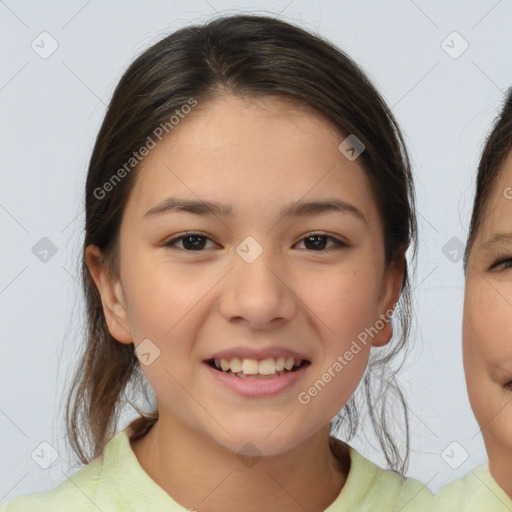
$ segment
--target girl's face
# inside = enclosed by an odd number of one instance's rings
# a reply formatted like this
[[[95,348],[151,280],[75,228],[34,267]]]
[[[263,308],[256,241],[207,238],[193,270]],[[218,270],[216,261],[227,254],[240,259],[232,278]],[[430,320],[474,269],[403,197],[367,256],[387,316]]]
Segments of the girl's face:
[[[124,343],[135,342],[144,374],[157,395],[161,428],[184,428],[213,440],[234,452],[253,444],[260,454],[280,454],[325,428],[354,392],[366,368],[371,345],[384,345],[391,338],[390,312],[397,299],[403,269],[400,264],[385,268],[383,226],[367,177],[357,160],[351,161],[337,148],[344,138],[310,111],[293,108],[274,98],[249,102],[229,94],[199,106],[146,156],[125,209],[120,232],[120,278],[98,279],[109,328],[114,337]],[[211,366],[214,359],[226,369],[266,374],[255,377],[234,376]],[[304,365],[294,371],[273,374],[287,359]]]
[[[483,434],[490,462],[490,469],[499,472],[499,467],[512,468],[512,198],[512,151],[506,160],[483,216],[483,222],[477,233],[468,261],[465,295],[463,329],[464,363],[470,401]],[[509,479],[512,474],[509,469]]]

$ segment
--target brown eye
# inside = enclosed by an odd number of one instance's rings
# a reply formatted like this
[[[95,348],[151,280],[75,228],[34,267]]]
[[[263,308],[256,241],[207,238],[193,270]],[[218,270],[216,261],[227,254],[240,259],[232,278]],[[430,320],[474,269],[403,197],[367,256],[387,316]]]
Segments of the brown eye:
[[[182,247],[178,247],[176,248],[181,249],[187,251],[202,251],[205,247],[207,241],[212,240],[205,236],[200,233],[187,233],[187,234],[174,238],[168,241],[163,244],[164,247],[175,247],[177,243],[182,242]]]
[[[334,247],[332,246],[327,249],[346,247],[349,245],[334,237],[325,234],[319,233],[312,233],[301,239],[301,241],[305,244],[307,249],[315,251],[324,251],[329,240],[333,243]]]

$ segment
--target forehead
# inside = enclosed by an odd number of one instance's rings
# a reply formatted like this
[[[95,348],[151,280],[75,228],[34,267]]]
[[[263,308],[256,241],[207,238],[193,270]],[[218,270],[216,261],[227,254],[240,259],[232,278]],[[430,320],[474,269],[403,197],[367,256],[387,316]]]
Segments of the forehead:
[[[510,151],[500,169],[496,181],[492,186],[491,193],[485,206],[482,213],[483,217],[482,224],[484,231],[492,230],[497,222],[504,221],[506,217],[510,218],[512,211],[512,151]]]
[[[377,214],[368,176],[358,161],[350,161],[339,151],[338,146],[345,137],[328,122],[310,108],[300,108],[277,98],[249,99],[226,95],[200,104],[174,128],[172,132],[149,153],[141,164],[128,206],[141,214],[167,196],[181,196],[195,199],[212,200],[232,204],[235,216],[244,206],[270,210],[274,204],[276,213],[281,205],[301,198],[310,199],[335,193],[362,205],[370,218]]]

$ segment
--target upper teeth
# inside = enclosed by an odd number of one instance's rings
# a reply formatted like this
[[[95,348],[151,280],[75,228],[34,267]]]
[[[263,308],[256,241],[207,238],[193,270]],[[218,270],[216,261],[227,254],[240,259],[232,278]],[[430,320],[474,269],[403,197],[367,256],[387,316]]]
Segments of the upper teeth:
[[[302,364],[302,360],[291,357],[278,357],[277,359],[269,358],[259,361],[255,359],[247,359],[233,358],[229,360],[223,359],[213,359],[217,368],[225,372],[230,371],[233,373],[237,373],[241,372],[247,375],[255,375],[259,374],[264,375],[271,375],[284,370],[290,370],[294,367],[298,367]]]

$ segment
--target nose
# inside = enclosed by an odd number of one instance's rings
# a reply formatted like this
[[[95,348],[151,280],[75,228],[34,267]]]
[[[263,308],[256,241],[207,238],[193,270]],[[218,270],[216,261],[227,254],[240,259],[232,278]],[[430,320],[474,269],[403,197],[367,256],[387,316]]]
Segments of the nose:
[[[258,258],[251,262],[247,261],[242,257],[235,253],[233,263],[233,268],[224,281],[224,286],[220,303],[220,312],[227,321],[241,323],[254,330],[265,330],[276,326],[276,324],[290,320],[294,316],[298,299],[292,289],[285,268],[281,263],[278,256],[265,248]]]

